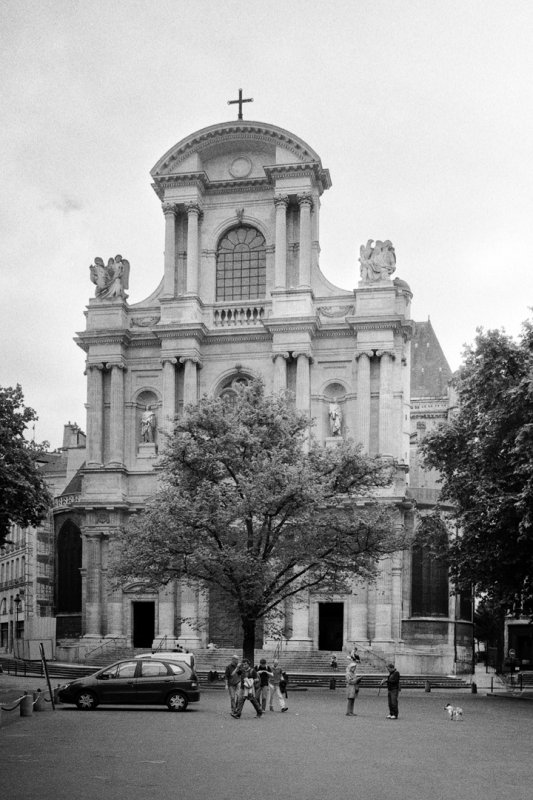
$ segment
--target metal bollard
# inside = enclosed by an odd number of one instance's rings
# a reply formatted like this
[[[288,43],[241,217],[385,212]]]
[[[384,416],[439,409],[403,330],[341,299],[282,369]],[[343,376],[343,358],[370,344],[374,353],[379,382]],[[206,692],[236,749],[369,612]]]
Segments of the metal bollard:
[[[40,689],[33,693],[33,712],[42,712],[44,709],[44,698],[42,693]]]
[[[27,716],[31,716],[33,712],[33,696],[26,693],[21,699],[20,706],[20,716],[23,717]]]
[[[473,694],[477,694],[478,691],[477,687],[477,683],[473,681],[471,685],[471,693]]]
[[[329,684],[330,691],[331,690],[336,690],[336,680],[335,678],[331,678]]]
[[[427,693],[431,692],[431,685],[429,680],[426,680],[425,683],[425,692]]]

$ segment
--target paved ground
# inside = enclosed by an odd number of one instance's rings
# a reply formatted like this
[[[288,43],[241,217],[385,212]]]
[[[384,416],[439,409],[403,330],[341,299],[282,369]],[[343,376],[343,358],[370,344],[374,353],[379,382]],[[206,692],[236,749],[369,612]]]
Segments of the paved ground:
[[[1,794],[10,800],[170,800],[229,800],[236,797],[246,800],[326,800],[330,798],[377,800],[499,800],[531,800],[533,780],[531,753],[533,702],[443,691],[406,690],[400,694],[400,720],[388,721],[384,691],[362,690],[356,704],[357,717],[346,718],[343,691],[314,690],[289,693],[289,713],[268,713],[258,720],[249,704],[238,722],[229,716],[227,695],[220,691],[205,691],[199,704],[191,705],[186,713],[173,714],[164,709],[100,708],[93,712],[79,712],[72,707],[60,705],[54,713],[48,703],[46,712],[23,718],[13,716],[0,730],[1,763],[0,774]],[[463,723],[450,723],[443,707],[447,701],[461,704],[465,713]],[[0,677],[0,696],[6,697],[6,681],[16,681]]]

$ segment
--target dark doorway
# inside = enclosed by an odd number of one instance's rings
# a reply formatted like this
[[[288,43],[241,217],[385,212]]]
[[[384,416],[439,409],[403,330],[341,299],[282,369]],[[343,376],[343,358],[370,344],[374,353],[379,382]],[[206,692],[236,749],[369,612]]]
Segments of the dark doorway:
[[[155,602],[133,602],[133,648],[148,648],[152,647],[155,631]]]
[[[319,603],[319,650],[342,650],[343,644],[344,614],[344,604],[341,602],[332,602],[328,603]]]

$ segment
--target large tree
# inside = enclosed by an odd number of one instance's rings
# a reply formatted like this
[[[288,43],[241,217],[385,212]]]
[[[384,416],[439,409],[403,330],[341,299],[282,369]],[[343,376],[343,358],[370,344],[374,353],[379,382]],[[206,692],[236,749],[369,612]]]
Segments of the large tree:
[[[517,614],[533,612],[533,330],[531,324],[526,323],[518,341],[498,330],[479,331],[474,344],[465,350],[464,361],[455,380],[459,408],[449,421],[427,435],[422,445],[426,464],[437,469],[442,477],[442,498],[453,503],[457,535],[452,539],[448,556],[453,577],[459,589],[473,588],[503,610]]]
[[[377,460],[363,456],[357,446],[340,441],[337,447],[325,449],[316,445],[310,437],[311,422],[306,415],[295,410],[287,396],[267,397],[260,380],[238,387],[235,397],[204,398],[180,419],[161,463],[160,488],[141,517],[121,534],[114,574],[119,580],[141,578],[157,586],[177,578],[189,578],[216,590],[239,615],[242,625],[244,654],[253,658],[256,622],[272,614],[287,599],[309,589],[344,590],[350,578],[373,578],[377,559],[404,546],[404,535],[397,512],[387,503],[372,499],[372,491],[389,483],[392,471]]]
[[[0,388],[0,547],[8,536],[12,524],[18,524],[22,526],[37,525],[44,519],[50,507],[51,498],[43,476],[39,469],[38,460],[46,445],[37,445],[24,439],[24,434],[30,422],[36,421],[37,417],[34,410],[24,406],[24,399],[21,386]]]

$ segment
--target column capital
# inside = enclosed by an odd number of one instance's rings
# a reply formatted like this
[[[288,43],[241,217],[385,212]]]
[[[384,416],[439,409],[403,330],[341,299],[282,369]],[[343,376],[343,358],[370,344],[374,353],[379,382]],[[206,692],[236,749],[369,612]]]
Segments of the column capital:
[[[313,199],[311,193],[305,192],[297,196],[297,200],[300,207],[307,205],[312,209],[313,205]]]
[[[367,356],[370,360],[374,355],[373,351],[367,351],[363,350],[355,353],[355,359],[357,360],[362,356]]]
[[[285,208],[288,206],[289,202],[289,197],[286,195],[284,195],[279,194],[274,196],[273,201],[276,208],[285,207]]]
[[[185,208],[188,216],[195,215],[199,217],[203,214],[202,208],[199,203],[194,201],[190,201],[185,204]]]
[[[177,211],[177,207],[175,203],[165,202],[161,205],[164,216],[165,215],[171,215],[175,216]]]
[[[390,356],[394,361],[395,357],[395,353],[393,351],[387,350],[376,350],[376,356],[381,358],[383,356]]]
[[[198,369],[201,369],[203,366],[201,359],[199,357],[191,355],[185,355],[179,358],[179,363],[184,365],[187,362],[191,362],[196,365]]]
[[[91,370],[97,370],[104,371],[106,367],[105,368],[105,364],[102,362],[99,362],[95,363],[88,363],[86,364],[85,373],[86,373]]]
[[[169,363],[175,366],[178,362],[178,358],[177,356],[169,355],[165,355],[160,357],[160,362],[163,367],[165,363]]]
[[[313,358],[310,352],[311,351],[294,351],[293,354],[294,359],[298,359],[301,356],[305,356],[308,360],[311,365],[313,362]]]
[[[121,361],[115,361],[111,362],[107,362],[105,365],[106,370],[110,370],[116,367],[120,370],[124,370],[124,372],[127,368],[125,364]]]
[[[287,351],[280,351],[272,354],[272,361],[274,361],[274,363],[279,356],[285,360],[286,360],[290,357],[290,353]]]

